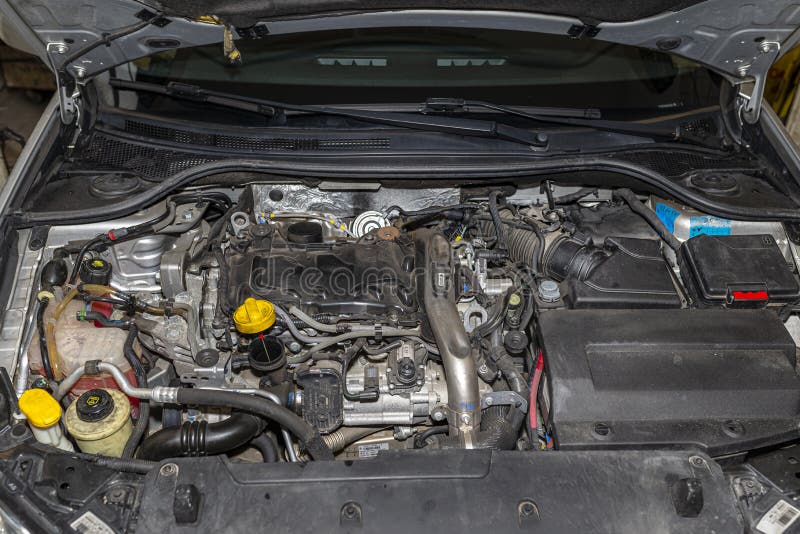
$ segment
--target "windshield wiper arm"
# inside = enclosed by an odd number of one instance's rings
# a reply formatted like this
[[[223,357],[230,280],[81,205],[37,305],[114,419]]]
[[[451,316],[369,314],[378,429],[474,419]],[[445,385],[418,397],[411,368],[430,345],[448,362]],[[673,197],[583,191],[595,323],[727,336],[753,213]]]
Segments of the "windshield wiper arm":
[[[115,79],[110,79],[111,87],[125,90],[144,91],[197,102],[204,102],[260,114],[271,117],[287,111],[336,116],[377,124],[426,131],[505,140],[539,148],[546,148],[549,141],[547,135],[491,121],[409,113],[397,113],[350,109],[340,109],[335,107],[292,104],[241,96],[229,93],[207,90],[195,85],[173,82],[164,85]]]
[[[481,108],[496,111],[504,114],[547,123],[586,127],[599,130],[667,138],[673,140],[679,139],[679,132],[677,128],[666,128],[640,123],[602,119],[601,110],[594,108],[529,108],[524,111],[510,107],[485,101],[448,98],[429,98],[420,107],[420,112],[424,114],[435,113],[464,113],[469,112],[471,108]]]

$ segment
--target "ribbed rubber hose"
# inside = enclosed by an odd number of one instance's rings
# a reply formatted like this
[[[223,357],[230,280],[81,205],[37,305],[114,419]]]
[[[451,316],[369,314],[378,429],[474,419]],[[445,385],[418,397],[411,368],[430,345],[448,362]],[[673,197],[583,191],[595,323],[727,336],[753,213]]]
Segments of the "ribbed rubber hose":
[[[539,228],[531,221],[527,225],[535,229],[528,230],[519,228],[509,227],[505,228],[505,244],[507,248],[508,257],[514,262],[522,262],[528,264],[538,273],[542,273],[542,266],[545,249],[545,239]],[[481,224],[481,230],[489,237],[496,236],[496,224],[487,222]]]
[[[333,453],[323,440],[318,431],[304,420],[288,409],[265,398],[247,395],[226,391],[180,388],[177,393],[177,402],[181,404],[229,407],[258,415],[275,422],[295,435],[298,439],[300,444],[314,460],[334,460]]]
[[[208,423],[204,421],[186,421],[181,426],[164,428],[152,434],[145,439],[140,448],[138,457],[147,460],[159,461],[168,458],[190,456],[203,456],[221,454],[242,446],[254,439],[263,429],[264,422],[255,415],[238,412],[233,414],[227,419],[214,423]]]

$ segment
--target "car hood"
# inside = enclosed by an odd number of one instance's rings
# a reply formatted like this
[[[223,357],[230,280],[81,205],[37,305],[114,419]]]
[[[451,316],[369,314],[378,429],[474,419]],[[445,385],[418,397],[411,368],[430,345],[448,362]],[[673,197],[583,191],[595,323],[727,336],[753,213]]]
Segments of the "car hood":
[[[330,29],[406,26],[497,28],[574,36],[664,51],[701,63],[735,81],[755,80],[754,95],[760,95],[767,72],[776,59],[796,43],[800,21],[800,0],[626,0],[614,1],[562,0],[498,0],[477,3],[473,0],[195,0],[148,0],[144,3],[128,0],[0,0],[0,38],[40,55],[53,69],[83,80],[119,64],[169,48],[189,47],[224,41],[226,25],[234,39]],[[111,37],[103,46],[88,46]]]
[[[2,30],[14,44],[46,57],[50,45],[49,63],[57,66],[72,52],[121,28],[134,24],[153,13],[155,23],[73,60],[70,69],[82,69],[86,76],[158,51],[167,46],[184,47],[223,41],[222,22],[237,28],[233,38],[251,37],[254,24],[262,35],[351,27],[462,25],[466,27],[490,27],[568,35],[660,50],[686,57],[737,79],[767,71],[776,58],[794,44],[800,20],[800,1],[794,0],[658,0],[589,1],[583,0],[501,0],[476,3],[472,0],[234,0],[148,0],[145,4],[131,0],[0,0],[0,9],[3,13]],[[208,24],[214,18],[220,23]]]

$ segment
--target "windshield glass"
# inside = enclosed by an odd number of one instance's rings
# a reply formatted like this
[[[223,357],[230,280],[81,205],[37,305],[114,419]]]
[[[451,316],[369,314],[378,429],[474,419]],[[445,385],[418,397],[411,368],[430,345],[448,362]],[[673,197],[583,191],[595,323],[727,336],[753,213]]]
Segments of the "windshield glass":
[[[159,83],[178,81],[197,84],[210,89],[299,104],[343,104],[418,103],[432,96],[488,100],[496,103],[519,106],[595,107],[608,111],[654,115],[684,111],[718,103],[720,77],[695,63],[667,54],[594,40],[505,30],[442,28],[382,28],[363,30],[342,30],[271,36],[253,40],[237,40],[243,63],[237,66],[228,65],[221,44],[162,52],[135,62],[138,80]]]

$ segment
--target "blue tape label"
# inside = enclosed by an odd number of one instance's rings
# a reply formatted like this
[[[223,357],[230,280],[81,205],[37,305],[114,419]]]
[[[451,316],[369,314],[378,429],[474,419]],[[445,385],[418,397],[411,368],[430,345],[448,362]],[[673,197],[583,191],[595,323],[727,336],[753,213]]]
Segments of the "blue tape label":
[[[690,218],[690,238],[702,234],[716,236],[725,236],[731,234],[731,221],[726,219],[719,218],[711,216],[694,216]]]
[[[656,207],[655,212],[658,217],[664,224],[670,232],[674,232],[674,222],[680,215],[679,211],[671,207],[661,203],[656,203]]]

